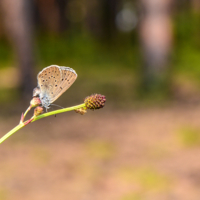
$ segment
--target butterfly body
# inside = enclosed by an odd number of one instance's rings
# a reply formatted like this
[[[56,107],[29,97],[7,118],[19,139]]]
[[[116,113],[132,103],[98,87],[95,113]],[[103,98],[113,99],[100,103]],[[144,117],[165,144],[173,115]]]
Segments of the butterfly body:
[[[72,69],[72,68],[54,65],[45,68],[40,72],[37,74],[38,85],[33,91],[33,96],[39,96],[42,106],[46,108],[46,109],[49,108],[50,104],[54,102],[57,99],[73,84],[77,77],[76,71]]]

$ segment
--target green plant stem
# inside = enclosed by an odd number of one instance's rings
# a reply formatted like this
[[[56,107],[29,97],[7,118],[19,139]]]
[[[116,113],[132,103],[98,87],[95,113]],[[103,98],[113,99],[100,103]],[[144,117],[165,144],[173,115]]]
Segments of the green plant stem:
[[[60,114],[61,113],[70,111],[75,110],[80,108],[85,107],[85,103],[75,106],[70,107],[57,110],[45,113],[35,117],[32,122],[33,122],[42,118],[57,114]]]
[[[30,105],[27,109],[24,114],[24,119],[26,117],[27,113],[31,110],[32,106]]]
[[[6,134],[1,138],[0,139],[0,144],[8,138],[17,131],[24,127],[26,125],[22,124],[20,124],[18,125]]]
[[[29,122],[31,123],[37,120],[53,115],[69,111],[75,110],[80,108],[85,107],[85,103],[75,106],[70,107],[57,110],[45,113],[37,116],[34,116],[30,119],[34,119],[33,120]],[[25,124],[30,120],[28,120],[23,123],[18,124],[18,125],[7,133],[1,138],[0,139],[0,145],[3,142],[13,134],[28,124]]]

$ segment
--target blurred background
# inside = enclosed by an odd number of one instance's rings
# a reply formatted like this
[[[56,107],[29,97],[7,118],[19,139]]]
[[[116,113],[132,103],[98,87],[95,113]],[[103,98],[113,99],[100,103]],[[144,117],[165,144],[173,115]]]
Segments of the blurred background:
[[[78,78],[69,90],[54,103],[66,107],[82,103],[85,97],[94,93],[99,93],[105,95],[107,100],[106,105],[102,110],[90,111],[84,116],[71,112],[49,117],[35,122],[22,129],[0,145],[0,200],[51,200],[55,199],[88,200],[148,200],[165,199],[198,200],[200,196],[200,58],[200,0],[95,0],[91,1],[81,0],[0,0],[0,138],[18,124],[22,112],[26,110],[32,97],[33,88],[37,85],[37,73],[45,67],[54,64],[71,67],[77,71]],[[51,110],[57,109],[52,106]]]

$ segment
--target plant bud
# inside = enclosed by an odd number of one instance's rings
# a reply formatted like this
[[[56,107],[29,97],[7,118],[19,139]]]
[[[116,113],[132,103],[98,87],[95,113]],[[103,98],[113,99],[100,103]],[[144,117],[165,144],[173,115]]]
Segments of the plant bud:
[[[75,112],[80,114],[83,115],[88,111],[86,109],[88,108],[83,107],[85,108],[80,108],[75,110]]]
[[[86,108],[94,110],[95,109],[99,109],[104,107],[106,100],[105,96],[100,94],[94,94],[85,98],[84,102],[86,106]]]
[[[30,105],[33,107],[39,106],[41,103],[40,99],[38,98],[40,97],[32,97],[34,98],[30,101]]]
[[[34,110],[34,116],[37,116],[43,113],[43,107],[38,106],[38,108],[37,106]]]

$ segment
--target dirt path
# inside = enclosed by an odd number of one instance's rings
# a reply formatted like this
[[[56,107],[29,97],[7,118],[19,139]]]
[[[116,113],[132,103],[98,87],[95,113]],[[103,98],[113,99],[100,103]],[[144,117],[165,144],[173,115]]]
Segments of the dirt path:
[[[67,113],[38,121],[24,128],[10,138],[0,146],[0,200],[67,200],[154,200],[200,200],[200,107],[183,107],[158,108],[135,110],[128,112],[107,112],[106,109],[93,112],[89,112],[84,117],[74,113]],[[19,117],[4,120],[1,116],[0,121],[0,134],[1,136],[15,125],[19,121]]]

